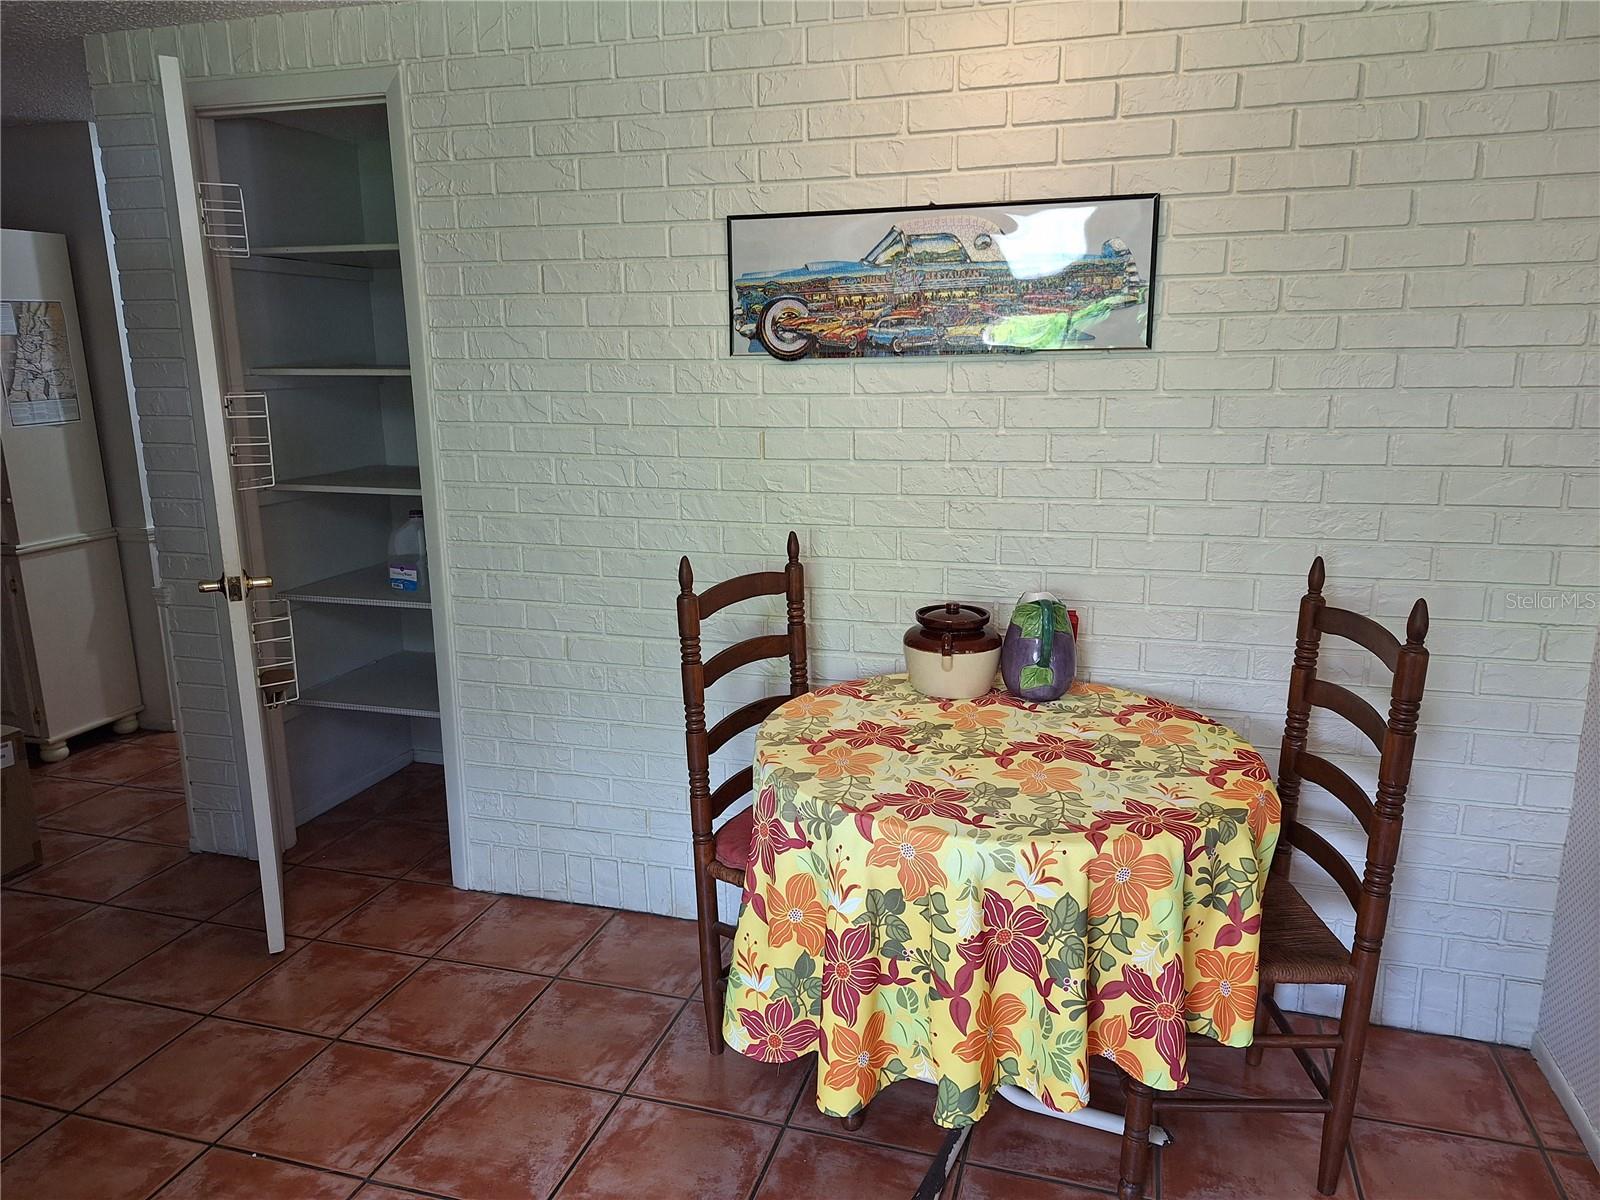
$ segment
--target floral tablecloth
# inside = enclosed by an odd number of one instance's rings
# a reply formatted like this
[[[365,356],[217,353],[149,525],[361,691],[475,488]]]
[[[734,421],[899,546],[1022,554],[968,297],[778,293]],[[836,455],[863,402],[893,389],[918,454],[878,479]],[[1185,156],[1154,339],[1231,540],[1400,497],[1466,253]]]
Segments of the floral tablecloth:
[[[952,1128],[980,1118],[998,1085],[1013,1082],[1062,1112],[1088,1103],[1087,1055],[1102,1055],[1153,1087],[1171,1090],[1186,1083],[1185,1034],[1190,1029],[1236,1047],[1250,1044],[1257,993],[1260,896],[1278,832],[1279,804],[1266,762],[1241,736],[1196,711],[1113,687],[1079,681],[1060,701],[1034,705],[996,691],[967,702],[929,700],[897,674],[818,689],[786,702],[757,731],[752,852],[730,970],[724,1030],[729,1046],[763,1062],[785,1062],[818,1050],[818,1107],[832,1116],[848,1116],[888,1083],[911,1076],[938,1084],[935,1120]]]

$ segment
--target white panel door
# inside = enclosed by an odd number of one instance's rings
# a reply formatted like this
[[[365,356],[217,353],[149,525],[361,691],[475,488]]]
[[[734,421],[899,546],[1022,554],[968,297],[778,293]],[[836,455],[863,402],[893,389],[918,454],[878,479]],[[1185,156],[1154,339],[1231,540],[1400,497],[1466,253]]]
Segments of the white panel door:
[[[203,459],[220,542],[221,573],[217,581],[200,584],[225,610],[226,633],[233,651],[234,678],[242,719],[243,774],[249,802],[260,867],[261,887],[269,950],[278,953],[285,945],[281,845],[271,788],[264,723],[251,630],[251,588],[271,586],[271,579],[257,577],[244,562],[234,475],[229,458],[222,375],[210,278],[210,252],[201,221],[192,114],[186,97],[180,62],[172,56],[158,57],[163,107],[163,131],[169,154],[171,210],[176,219],[177,288],[197,370],[191,398],[205,436],[206,452]]]

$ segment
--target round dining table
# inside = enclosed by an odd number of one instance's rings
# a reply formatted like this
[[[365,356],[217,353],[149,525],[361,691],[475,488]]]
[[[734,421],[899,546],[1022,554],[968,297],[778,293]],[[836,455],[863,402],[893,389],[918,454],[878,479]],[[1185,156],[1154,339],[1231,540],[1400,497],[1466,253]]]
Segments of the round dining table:
[[[896,673],[825,687],[788,700],[761,725],[756,737],[751,851],[728,981],[724,1029],[727,1045],[762,1062],[781,1063],[817,1052],[817,1107],[828,1116],[850,1117],[887,1084],[909,1077],[937,1084],[934,1120],[953,1129],[980,1119],[1001,1085],[1020,1087],[1049,1109],[1067,1114],[1088,1104],[1088,1057],[1102,1056],[1155,1089],[1173,1090],[1186,1083],[1186,1033],[1197,1032],[1234,1047],[1251,1043],[1257,995],[1261,899],[1281,814],[1267,763],[1240,735],[1197,710],[1119,688],[1080,680],[1058,702],[1028,703],[996,690],[966,702],[929,699]]]

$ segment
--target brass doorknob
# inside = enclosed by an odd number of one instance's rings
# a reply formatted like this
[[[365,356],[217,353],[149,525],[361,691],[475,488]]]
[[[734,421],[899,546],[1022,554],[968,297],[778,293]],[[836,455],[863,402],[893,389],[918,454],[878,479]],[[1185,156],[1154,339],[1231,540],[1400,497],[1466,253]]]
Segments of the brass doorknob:
[[[231,600],[240,601],[249,590],[273,587],[274,581],[271,576],[249,577],[250,576],[232,577],[225,575],[216,580],[200,582],[197,586],[200,593],[225,593]]]

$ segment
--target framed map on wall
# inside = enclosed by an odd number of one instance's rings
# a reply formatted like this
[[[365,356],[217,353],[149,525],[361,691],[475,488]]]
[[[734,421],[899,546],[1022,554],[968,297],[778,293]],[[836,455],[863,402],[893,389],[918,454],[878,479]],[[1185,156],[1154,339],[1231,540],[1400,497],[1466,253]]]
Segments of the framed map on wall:
[[[1149,348],[1160,196],[1145,194],[975,206],[954,205],[728,217],[732,355],[767,354],[784,361],[814,358],[979,354],[1052,350]]]

